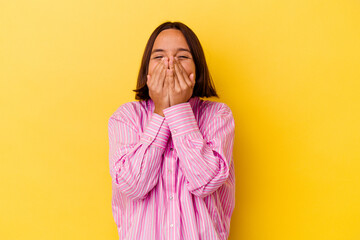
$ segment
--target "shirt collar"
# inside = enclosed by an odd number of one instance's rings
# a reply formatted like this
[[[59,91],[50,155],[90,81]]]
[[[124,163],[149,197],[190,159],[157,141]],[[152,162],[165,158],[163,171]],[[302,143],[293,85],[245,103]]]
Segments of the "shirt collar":
[[[198,96],[193,96],[195,97],[190,98],[188,101],[193,110],[194,110],[194,107],[197,102],[198,102],[199,98]],[[152,99],[150,98],[148,101],[149,104],[151,105],[148,105],[152,107],[150,108],[153,112],[155,105],[154,107],[154,103]]]

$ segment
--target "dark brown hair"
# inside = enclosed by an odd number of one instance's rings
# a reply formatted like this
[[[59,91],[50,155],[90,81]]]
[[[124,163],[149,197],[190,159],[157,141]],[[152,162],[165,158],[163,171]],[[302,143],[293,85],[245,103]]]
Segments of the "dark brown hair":
[[[190,49],[195,65],[195,75],[196,77],[192,97],[198,96],[199,97],[211,97],[213,96],[219,98],[217,94],[210,74],[207,66],[204,53],[200,42],[195,34],[189,27],[184,24],[180,22],[172,22],[168,21],[163,23],[156,28],[151,35],[147,43],[142,59],[137,81],[137,86],[135,90],[132,91],[136,92],[135,100],[146,100],[150,99],[148,87],[146,83],[147,81],[148,67],[150,59],[152,49],[156,38],[160,32],[166,29],[176,29],[181,31],[185,38]]]

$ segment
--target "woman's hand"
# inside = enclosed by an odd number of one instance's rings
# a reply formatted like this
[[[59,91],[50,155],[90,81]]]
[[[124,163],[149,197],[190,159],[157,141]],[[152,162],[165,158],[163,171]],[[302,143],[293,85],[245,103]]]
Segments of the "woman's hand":
[[[167,75],[166,80],[168,80],[170,105],[171,106],[181,103],[187,102],[191,98],[195,84],[194,78],[194,74],[192,73],[188,77],[184,68],[176,58],[171,57],[169,63],[170,69],[167,70]]]
[[[153,70],[151,76],[149,73],[147,76],[147,85],[149,89],[149,95],[150,97],[153,101],[155,106],[154,113],[156,113],[164,117],[163,110],[164,109],[170,106],[168,86],[169,82],[165,79],[168,66],[168,62],[167,58],[162,58],[162,60],[158,62],[158,63]]]

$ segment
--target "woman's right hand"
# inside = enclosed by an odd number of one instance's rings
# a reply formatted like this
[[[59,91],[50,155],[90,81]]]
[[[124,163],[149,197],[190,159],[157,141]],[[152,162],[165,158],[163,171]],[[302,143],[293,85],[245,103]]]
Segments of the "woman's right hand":
[[[166,74],[168,67],[168,59],[165,57],[160,61],[158,63],[152,71],[151,76],[149,73],[147,76],[147,85],[149,89],[149,95],[150,97],[153,101],[155,106],[154,113],[156,113],[162,116],[164,116],[163,111],[164,108],[170,107],[170,101],[168,89],[168,81],[166,81]]]

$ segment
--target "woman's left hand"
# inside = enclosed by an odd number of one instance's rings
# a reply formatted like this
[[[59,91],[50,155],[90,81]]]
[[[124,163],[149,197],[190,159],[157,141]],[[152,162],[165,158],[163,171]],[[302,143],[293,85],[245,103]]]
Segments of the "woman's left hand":
[[[179,61],[175,57],[171,57],[169,61],[169,65],[170,69],[167,69],[168,73],[166,79],[169,83],[168,84],[169,88],[170,106],[172,106],[181,103],[187,102],[191,98],[195,84],[194,78],[194,74],[192,72],[189,77],[185,70]]]

